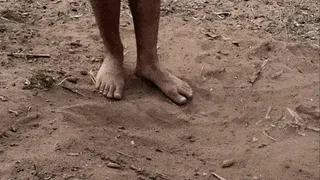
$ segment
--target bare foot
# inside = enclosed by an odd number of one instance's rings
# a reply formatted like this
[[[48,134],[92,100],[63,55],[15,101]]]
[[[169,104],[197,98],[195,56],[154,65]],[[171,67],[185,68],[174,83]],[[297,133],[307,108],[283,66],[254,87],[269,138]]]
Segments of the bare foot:
[[[124,72],[123,68],[122,61],[113,60],[105,59],[98,72],[97,77],[96,87],[102,94],[111,99],[115,99],[119,100],[121,99],[123,95],[124,83]]]
[[[191,87],[185,82],[178,78],[172,74],[162,66],[160,65],[144,65],[140,66],[137,66],[136,73],[135,71],[136,76],[149,80],[155,83],[161,90],[164,94],[176,103],[180,105],[186,104],[188,101],[188,99],[191,99],[193,95]]]

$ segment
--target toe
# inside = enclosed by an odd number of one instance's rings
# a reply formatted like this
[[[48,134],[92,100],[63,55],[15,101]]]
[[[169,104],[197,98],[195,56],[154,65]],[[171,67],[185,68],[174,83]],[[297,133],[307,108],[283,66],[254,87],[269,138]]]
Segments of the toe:
[[[193,93],[191,89],[192,88],[180,88],[179,90],[179,94],[180,94],[188,98],[188,99],[192,99],[193,95]]]
[[[115,89],[115,86],[111,85],[107,94],[108,99],[109,98],[113,98],[114,93]]]
[[[116,87],[114,94],[113,98],[114,96],[114,100],[115,99],[119,100],[122,99],[123,94],[123,90],[124,86],[122,85],[120,85]]]
[[[104,89],[103,94],[105,96],[108,94],[110,87],[109,85],[106,85]]]
[[[101,85],[101,82],[99,81],[98,80],[95,84],[95,87],[98,91]]]
[[[176,103],[180,105],[183,105],[187,103],[187,98],[181,95],[177,95],[171,99]]]
[[[183,96],[178,93],[170,93],[166,95],[168,96],[168,97],[177,104],[182,105],[187,103],[187,98]]]
[[[101,83],[99,88],[99,92],[102,93],[103,93],[104,90],[106,85],[103,83]]]
[[[187,97],[188,98],[192,98],[193,94],[192,88],[186,83],[184,83],[180,91],[182,91],[179,93],[181,93]]]

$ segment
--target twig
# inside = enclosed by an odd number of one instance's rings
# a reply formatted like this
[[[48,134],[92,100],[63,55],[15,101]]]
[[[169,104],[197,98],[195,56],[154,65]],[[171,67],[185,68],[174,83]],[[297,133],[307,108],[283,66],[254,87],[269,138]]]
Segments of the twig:
[[[278,141],[278,140],[268,135],[264,129],[263,133],[265,136],[274,141]]]
[[[207,32],[206,33],[202,27],[201,30],[200,30],[202,34],[206,35],[207,36],[212,38],[213,39],[220,37],[220,35],[213,35]]]
[[[0,95],[0,100],[4,102],[7,101],[9,101],[7,100],[9,99],[4,96]]]
[[[69,78],[67,77],[65,78],[58,83],[57,85],[59,86]]]
[[[281,71],[277,72],[272,76],[271,75],[271,79],[277,79],[278,78],[283,74],[284,70],[282,69]]]
[[[320,128],[315,127],[311,126],[307,126],[306,129],[312,130],[318,132],[320,132]]]
[[[272,109],[271,105],[270,107],[269,105],[267,112],[265,116],[265,119],[270,119],[271,117],[270,118],[270,113]]]
[[[92,70],[90,70],[89,73],[88,73],[93,83],[96,84],[96,81],[95,76]]]
[[[128,49],[127,51],[122,54],[125,55],[130,51]]]
[[[33,54],[17,53],[4,53],[8,56],[10,56],[20,58],[24,58],[22,57],[29,58],[49,58],[52,56],[49,54]]]
[[[269,61],[268,59],[264,61],[263,62],[260,69],[259,69],[255,72],[254,73],[249,81],[249,83],[253,86],[254,83],[260,78],[262,70],[263,70]]]
[[[11,22],[9,21],[12,21],[4,17],[0,17],[0,19],[7,21]]]
[[[200,71],[200,75],[201,77],[205,66],[202,66]]]
[[[79,95],[83,97],[85,97],[85,95],[81,93],[77,90],[74,90],[70,88],[65,86],[60,86],[63,88],[69,91]]]
[[[58,1],[53,2],[53,4],[56,4],[61,2],[61,0],[56,0]]]
[[[134,159],[138,159],[138,158],[127,154],[120,151],[115,151],[118,153],[124,156],[130,157],[130,158]]]
[[[212,175],[220,180],[227,180],[214,172],[211,172]]]
[[[9,109],[8,112],[14,114],[16,116],[20,115],[19,114],[19,113],[20,112],[16,111]]]
[[[17,121],[1,130],[0,131],[0,137],[1,137],[10,129],[14,129],[15,127],[16,126],[20,124],[24,124],[32,121],[38,118],[39,118],[39,114],[35,114],[33,115],[29,115],[25,117],[23,117],[17,120]]]
[[[289,108],[287,108],[288,111],[295,120],[295,123],[305,125],[306,121],[299,115],[294,111]]]
[[[231,13],[229,12],[218,12],[220,13],[212,12],[220,18],[223,19],[226,17],[231,15]]]
[[[297,112],[309,115],[316,118],[320,118],[320,108],[315,106],[311,107],[308,107],[301,105],[297,107],[296,110]]]

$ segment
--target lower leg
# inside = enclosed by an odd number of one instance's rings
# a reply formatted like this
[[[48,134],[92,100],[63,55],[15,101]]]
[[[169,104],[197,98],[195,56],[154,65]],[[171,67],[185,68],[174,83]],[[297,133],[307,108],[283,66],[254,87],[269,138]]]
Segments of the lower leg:
[[[96,87],[105,95],[109,98],[120,99],[122,98],[124,82],[123,57],[123,46],[121,42],[119,30],[120,4],[122,0],[91,0],[92,9],[93,9],[97,23],[106,51],[106,55],[98,73],[97,78]]]
[[[160,0],[129,0],[131,9],[133,16],[134,21],[135,31],[137,42],[137,51],[138,55],[136,73],[137,76],[153,81],[170,99],[179,104],[185,104],[188,98],[192,98],[192,91],[189,85],[185,82],[168,72],[165,68],[159,61],[157,53],[157,43],[159,23],[160,13]]]

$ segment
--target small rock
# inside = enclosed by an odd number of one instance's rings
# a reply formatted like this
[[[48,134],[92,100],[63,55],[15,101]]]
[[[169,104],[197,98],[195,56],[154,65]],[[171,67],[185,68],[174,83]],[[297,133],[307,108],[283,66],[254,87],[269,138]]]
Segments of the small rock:
[[[231,159],[229,160],[227,160],[223,161],[222,166],[222,168],[227,168],[232,166],[233,164],[234,166],[235,160]]]
[[[57,72],[57,73],[63,76],[66,75],[67,72],[61,69],[58,71]]]
[[[19,145],[15,143],[11,143],[10,146],[12,147],[17,146]]]
[[[133,165],[130,165],[129,167],[130,169],[135,171],[139,169]]]
[[[116,169],[120,169],[122,167],[120,165],[115,163],[110,162],[106,164],[107,166],[107,167]]]
[[[239,42],[235,41],[233,41],[232,44],[238,47],[239,47]]]
[[[7,101],[9,100],[4,96],[1,96],[0,94],[0,100],[4,102]]]
[[[268,144],[264,143],[263,143],[259,145],[258,148],[262,148],[268,146]]]
[[[86,71],[80,71],[80,74],[84,76],[87,76],[88,74],[88,72]]]
[[[75,84],[77,83],[79,79],[76,77],[68,77],[67,80],[68,81]]]
[[[253,137],[252,142],[257,142],[259,139],[255,137]]]
[[[157,148],[157,149],[154,150],[157,152],[162,152],[160,153],[164,152],[162,150]]]

